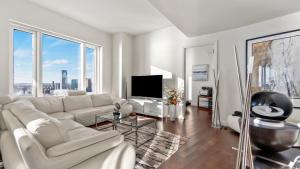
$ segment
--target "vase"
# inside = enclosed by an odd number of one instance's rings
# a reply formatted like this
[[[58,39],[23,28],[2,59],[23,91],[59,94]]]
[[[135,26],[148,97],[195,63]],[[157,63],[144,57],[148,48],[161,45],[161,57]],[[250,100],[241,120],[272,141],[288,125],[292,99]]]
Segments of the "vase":
[[[175,121],[176,117],[176,105],[169,105],[168,112],[169,110],[170,121]]]
[[[167,117],[169,113],[169,107],[168,109],[169,105],[164,104],[163,107],[163,117]]]
[[[180,103],[176,105],[176,115],[178,119],[184,119],[185,118],[185,114],[183,110],[183,105]]]

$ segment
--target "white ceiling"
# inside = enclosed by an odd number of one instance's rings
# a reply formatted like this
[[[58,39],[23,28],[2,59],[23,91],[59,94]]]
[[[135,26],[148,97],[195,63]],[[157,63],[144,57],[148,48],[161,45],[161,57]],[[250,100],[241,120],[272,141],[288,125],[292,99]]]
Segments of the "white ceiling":
[[[114,33],[121,32],[133,34],[138,34],[148,32],[165,27],[172,25],[173,24],[157,10],[151,3],[146,0],[28,0],[34,3],[51,10],[57,12],[81,22],[107,32]]]
[[[148,0],[184,33],[188,36],[197,36],[239,27],[270,19],[273,18],[295,12],[300,11],[300,0]]]
[[[129,33],[134,35],[151,31],[169,26],[174,24],[185,34],[191,37],[226,30],[243,26],[273,18],[295,12],[300,11],[300,0],[75,0],[28,0],[41,6],[57,12],[81,22],[110,33],[122,32]]]

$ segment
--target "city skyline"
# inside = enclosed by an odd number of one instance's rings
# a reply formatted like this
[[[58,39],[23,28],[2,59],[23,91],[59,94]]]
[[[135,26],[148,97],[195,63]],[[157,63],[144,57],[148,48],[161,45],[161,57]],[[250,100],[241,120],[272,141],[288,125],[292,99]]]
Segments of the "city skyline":
[[[65,90],[79,90],[79,86],[78,79],[71,79],[69,84],[67,78],[68,80],[67,74],[68,74],[67,70],[61,70],[61,81],[59,82],[52,81],[52,83],[43,83],[43,90],[42,88],[43,94],[54,95],[56,91]],[[93,83],[91,78],[86,78],[86,92],[93,92]],[[25,90],[21,88],[20,90],[24,92]]]
[[[43,34],[42,37],[42,64],[43,74],[42,72],[43,83],[50,83],[53,81],[59,81],[60,77],[60,70],[67,70],[70,79],[80,79],[80,45],[79,43],[66,40],[55,37],[49,35]],[[15,30],[14,33],[14,73],[14,83],[32,83],[33,51],[31,33]],[[93,65],[94,49],[88,48],[86,50],[86,59],[87,67],[86,71],[87,76],[93,73]]]
[[[41,40],[42,44],[42,56],[41,54],[42,65],[41,69],[42,75],[43,93],[50,94],[53,89],[57,90],[58,84],[59,84],[60,89],[78,89],[81,76],[81,52],[80,43],[75,42],[62,39],[48,35],[42,34]],[[14,43],[13,47],[14,61],[14,87],[15,93],[30,95],[32,90],[33,72],[34,68],[33,61],[33,52],[32,33],[16,30],[14,30]],[[94,76],[94,49],[90,48],[86,48],[86,67],[85,73],[86,75],[85,79],[91,79],[87,81],[86,90],[92,90],[92,84]],[[62,77],[62,73],[63,69],[67,73],[65,81],[63,82]],[[73,80],[73,88],[72,85],[72,79]],[[74,83],[78,83],[75,85],[74,87]]]

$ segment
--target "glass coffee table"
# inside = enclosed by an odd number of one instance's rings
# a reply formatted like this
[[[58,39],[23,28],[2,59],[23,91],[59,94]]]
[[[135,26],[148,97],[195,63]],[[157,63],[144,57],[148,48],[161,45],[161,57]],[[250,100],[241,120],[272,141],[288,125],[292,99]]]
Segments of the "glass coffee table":
[[[135,133],[135,146],[138,147],[146,143],[154,138],[156,134],[157,127],[156,122],[158,121],[154,118],[151,118],[134,114],[135,115],[124,114],[126,113],[120,113],[120,115],[116,116],[114,116],[112,112],[108,114],[99,114],[95,115],[96,127],[96,129],[101,130],[103,130],[112,127],[113,130],[118,130],[119,125],[120,126],[128,126],[128,129],[120,133],[124,135],[124,136]],[[140,129],[147,126],[148,127],[152,125],[154,128],[155,132],[151,133],[151,137],[150,137],[139,143],[139,129]],[[97,123],[101,123],[102,122],[109,122],[113,125],[106,127],[100,127],[102,126]]]

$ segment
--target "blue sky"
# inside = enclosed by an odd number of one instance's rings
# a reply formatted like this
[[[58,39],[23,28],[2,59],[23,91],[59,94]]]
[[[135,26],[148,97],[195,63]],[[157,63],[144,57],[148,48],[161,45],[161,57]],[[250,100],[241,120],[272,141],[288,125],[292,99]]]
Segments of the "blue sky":
[[[31,35],[32,34],[14,30],[14,47],[13,45],[14,50],[14,82],[19,83],[19,82],[23,82],[28,83],[32,81],[32,69],[33,65],[32,54],[32,40]]]
[[[68,72],[68,81],[70,82],[71,79],[80,79],[80,44],[78,43],[72,42],[54,37],[46,35],[42,35],[42,43],[43,77],[43,82],[48,83],[53,82],[51,81],[60,82],[61,74],[61,70],[67,70]]]
[[[60,82],[61,74],[61,70],[68,70],[68,83],[73,79],[80,79],[80,44],[51,36],[43,34],[42,37],[42,52],[43,74],[42,72],[43,79],[43,83]],[[14,32],[14,71],[15,77],[14,81],[17,83],[30,83],[32,80],[32,70],[33,64],[32,55],[32,34],[16,30]],[[93,67],[91,66],[93,63],[93,49],[87,48],[86,53],[87,51],[87,76],[92,76],[93,72]]]

